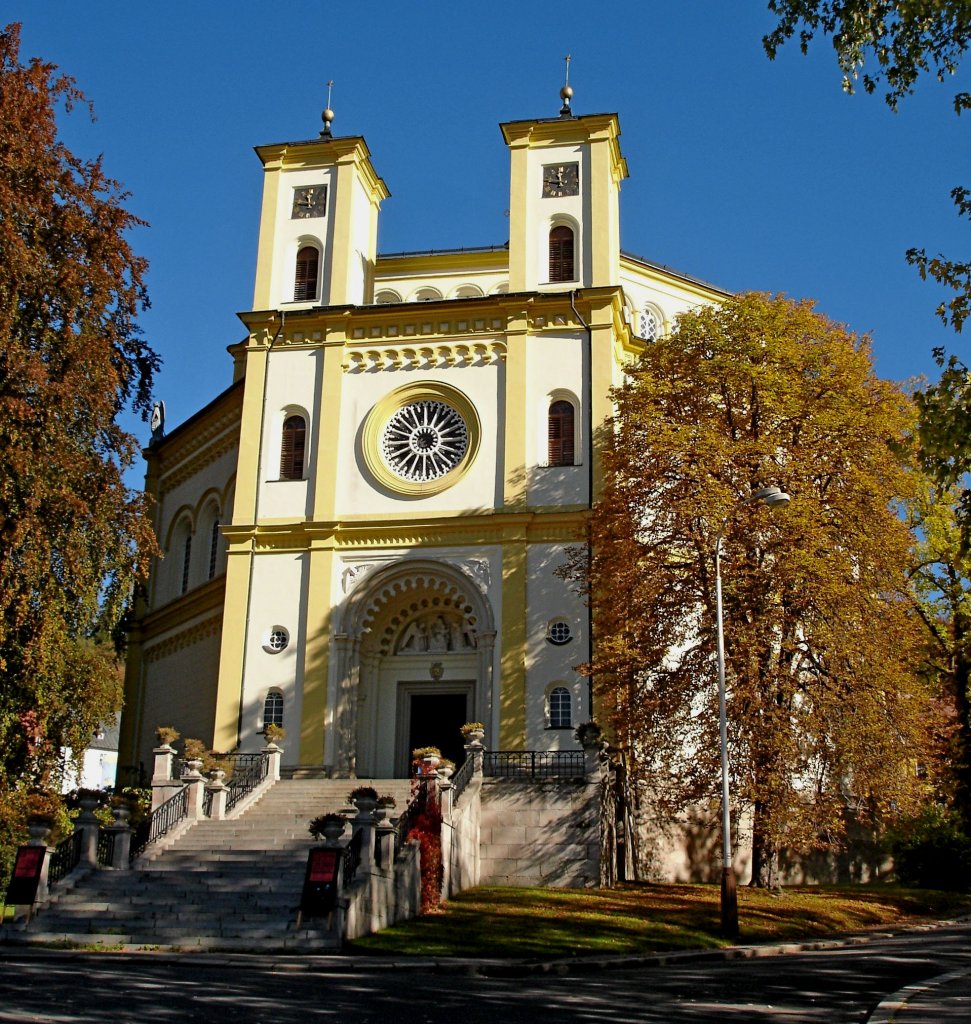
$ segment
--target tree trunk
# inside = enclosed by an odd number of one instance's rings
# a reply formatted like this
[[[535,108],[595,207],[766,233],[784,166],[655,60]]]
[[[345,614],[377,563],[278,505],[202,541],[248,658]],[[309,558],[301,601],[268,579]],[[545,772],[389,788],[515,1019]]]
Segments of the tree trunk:
[[[971,695],[968,690],[971,685],[971,660],[964,654],[963,650],[959,650],[952,659],[953,670],[952,677],[956,715],[958,720],[958,730],[954,745],[955,807],[961,817],[965,830],[971,833]],[[955,615],[953,629],[957,647],[967,632],[968,624],[961,615]]]
[[[753,812],[752,865],[752,874],[750,886],[767,889],[773,886],[777,870],[777,862],[778,852],[775,844],[766,836],[762,823],[762,817],[764,810],[764,802],[756,801]]]

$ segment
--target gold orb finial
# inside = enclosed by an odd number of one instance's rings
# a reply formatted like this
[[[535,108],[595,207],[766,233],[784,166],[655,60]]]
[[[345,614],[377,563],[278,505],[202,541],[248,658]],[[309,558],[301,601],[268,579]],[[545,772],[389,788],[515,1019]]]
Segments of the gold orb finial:
[[[563,86],[560,91],[560,97],[563,102],[560,112],[560,117],[572,117],[571,102],[574,92],[569,83],[569,68],[572,57],[568,54],[564,57],[565,63],[565,81]]]
[[[331,124],[334,119],[335,114],[331,106],[331,93],[334,82],[331,80],[327,82],[328,91],[327,98],[327,104],[321,115],[324,127],[320,134],[321,137],[328,138],[332,137]]]

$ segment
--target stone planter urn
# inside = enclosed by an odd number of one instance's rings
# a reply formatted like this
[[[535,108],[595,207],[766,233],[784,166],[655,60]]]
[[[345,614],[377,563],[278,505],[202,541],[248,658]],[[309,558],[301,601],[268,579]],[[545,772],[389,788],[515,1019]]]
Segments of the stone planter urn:
[[[440,778],[446,781],[450,779],[454,772],[454,767],[446,765],[440,765],[437,769],[437,773]]]
[[[376,810],[377,804],[377,800],[370,797],[353,797],[353,803],[357,811],[361,815],[371,814]]]
[[[470,730],[465,737],[468,744],[483,744],[485,734],[484,730]]]
[[[430,776],[434,776],[438,774],[438,767],[441,761],[440,757],[436,755],[427,755],[422,758],[424,767],[423,774]]]
[[[78,820],[80,823],[90,824],[96,821],[93,812],[99,805],[101,801],[100,795],[89,791],[85,791],[78,794],[78,804],[81,810]]]
[[[339,820],[335,819],[325,821],[322,825],[321,830],[324,836],[324,841],[332,843],[338,841],[342,836],[345,830],[346,824],[343,820]]]
[[[186,764],[188,768],[187,777],[196,778],[201,777],[200,769],[202,768],[203,762],[201,759],[193,758],[186,761]]]
[[[226,773],[223,769],[212,769],[209,774],[211,783],[219,785],[224,784]]]
[[[131,813],[131,808],[125,803],[112,807],[111,812],[116,825],[126,825],[130,819]]]
[[[378,823],[384,820],[387,816],[388,809],[386,805],[381,804],[377,804],[374,809],[373,813],[374,821]]]
[[[43,845],[53,828],[53,822],[51,818],[43,815],[33,815],[28,817],[27,822],[27,828],[31,845]]]

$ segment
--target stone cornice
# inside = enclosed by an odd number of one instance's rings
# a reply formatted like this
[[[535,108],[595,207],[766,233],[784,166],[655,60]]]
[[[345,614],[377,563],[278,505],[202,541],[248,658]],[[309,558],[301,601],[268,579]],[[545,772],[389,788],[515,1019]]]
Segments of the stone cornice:
[[[142,655],[146,662],[151,663],[169,656],[179,650],[192,646],[209,637],[218,636],[221,632],[223,615],[221,607],[216,614],[173,635],[167,636],[154,642],[147,639],[143,642]]]
[[[158,479],[158,493],[162,495],[177,486],[226,453],[238,448],[242,410],[243,388],[234,386],[225,393],[222,401],[216,403],[187,430],[172,437],[171,442],[163,442],[158,448],[150,450],[156,462]]]
[[[384,520],[348,518],[336,523],[281,522],[254,527],[237,524],[224,530],[233,552],[304,551],[321,547],[342,551],[382,548],[500,545],[512,541],[531,543],[577,543],[583,539],[585,523],[589,513],[585,506],[576,506],[562,511],[539,511],[531,513],[499,513],[484,515],[454,515],[407,517]]]
[[[225,591],[225,575],[220,575],[204,584],[194,588],[183,595],[145,614],[140,620],[139,625],[145,636],[156,635],[175,629],[223,606]]]

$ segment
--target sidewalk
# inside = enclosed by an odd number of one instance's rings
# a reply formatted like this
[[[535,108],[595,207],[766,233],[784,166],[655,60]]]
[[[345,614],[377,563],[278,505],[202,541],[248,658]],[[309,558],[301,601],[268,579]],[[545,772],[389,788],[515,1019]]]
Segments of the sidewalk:
[[[877,1008],[868,1020],[868,1024],[956,1024],[971,1021],[971,969],[964,968],[902,989],[888,997]]]

